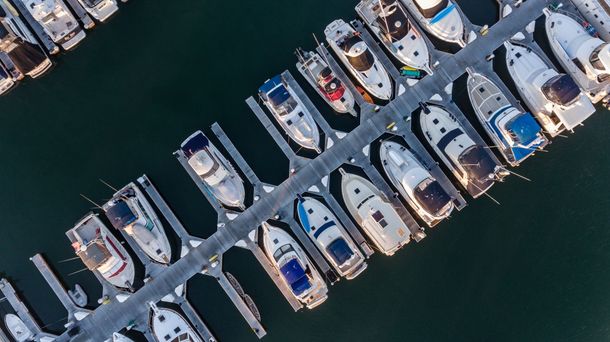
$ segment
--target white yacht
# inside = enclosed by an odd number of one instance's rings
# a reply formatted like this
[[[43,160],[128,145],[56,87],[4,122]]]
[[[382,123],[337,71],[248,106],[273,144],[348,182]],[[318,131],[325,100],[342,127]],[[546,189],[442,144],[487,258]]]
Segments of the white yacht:
[[[73,228],[66,232],[66,234],[70,240],[75,252],[81,259],[87,268],[92,271],[97,272],[106,280],[117,288],[124,289],[132,289],[135,275],[134,270],[134,262],[121,243],[116,239],[99,218],[96,214],[90,213],[78,222]]]
[[[308,82],[325,101],[338,113],[349,113],[356,116],[354,107],[355,101],[354,96],[351,92],[337,77],[326,61],[317,53],[313,51],[305,51],[300,48],[296,50],[296,54],[298,61],[296,65],[298,70]]]
[[[15,341],[20,342],[33,341],[34,335],[32,331],[27,327],[20,317],[14,314],[10,313],[4,316],[4,320],[5,326],[11,335],[15,340]]]
[[[20,18],[14,15],[4,2],[0,2],[0,51],[7,55],[21,74],[36,78],[41,76],[52,67],[52,63],[31,32]]]
[[[464,48],[467,42],[465,28],[462,16],[456,4],[453,0],[403,0],[411,12],[419,21],[423,28],[441,40],[451,43],[455,43]]]
[[[62,0],[18,0],[22,1],[34,19],[41,25],[44,30],[51,38],[54,42],[62,46],[65,50],[69,50],[73,48],[86,37],[86,33],[79,24],[77,20],[72,14],[66,5]]]
[[[544,13],[546,17],[545,25],[546,31],[552,50],[565,70],[570,74],[585,94],[589,96],[593,103],[603,100],[604,104],[610,102],[609,90],[610,86],[610,45],[599,38],[591,36],[580,23],[568,16],[563,14],[544,9]]]
[[[604,41],[610,42],[610,1],[606,0],[570,0],[576,6],[579,11],[596,30]]]
[[[151,311],[150,326],[154,337],[157,342],[204,342],[203,340],[189,322],[175,310],[163,307],[159,307],[152,303],[150,303]]]
[[[380,152],[380,158],[385,172],[393,185],[407,202],[424,222],[429,226],[433,226],[440,221],[448,217],[454,208],[453,200],[443,187],[417,159],[415,155],[405,147],[397,143],[390,141],[385,141],[381,143]]]
[[[263,221],[262,225],[263,233],[263,243],[267,256],[295,297],[310,309],[313,309],[323,303],[327,298],[328,289],[323,279],[305,253],[293,238],[288,233]]]
[[[218,201],[226,206],[233,207],[244,208],[245,191],[243,181],[232,165],[217,149],[201,131],[197,131],[187,138],[181,145],[181,149],[187,159],[190,166],[199,176],[207,186],[211,193]]]
[[[535,51],[520,45],[505,42],[507,68],[514,81],[519,93],[529,108],[541,124],[545,132],[554,137],[567,129],[571,131],[596,111],[588,97],[580,91],[579,87],[570,76],[558,73],[553,67],[545,62]]]
[[[319,141],[319,133],[318,128],[311,114],[292,90],[283,80],[280,74],[266,81],[259,89],[259,96],[276,120],[288,135],[288,136],[302,147],[320,152]]]
[[[403,246],[410,242],[410,233],[405,222],[401,218],[392,205],[378,189],[370,182],[362,177],[346,172],[340,168],[342,176],[341,184],[342,196],[348,210],[352,216],[373,242],[379,251],[386,255],[391,256]]]
[[[130,183],[114,194],[113,198],[102,206],[106,216],[115,229],[122,231],[131,237],[148,257],[154,261],[163,264],[169,264],[171,257],[171,247],[161,222],[150,204],[138,187],[134,183]]]
[[[363,272],[367,267],[364,256],[357,247],[340,222],[330,210],[323,204],[317,200],[311,197],[299,197],[297,204],[297,211],[300,223],[303,228],[321,252],[337,271],[340,276],[344,276],[347,279],[353,279]]]
[[[1,95],[5,93],[9,90],[15,85],[15,81],[14,81],[12,76],[10,75],[2,64],[0,64],[0,95]]]
[[[485,193],[503,174],[503,170],[491,157],[491,152],[484,147],[476,144],[457,120],[455,116],[439,106],[433,105],[424,105],[419,116],[421,128],[425,138],[438,156],[452,172],[464,188],[475,198]]]
[[[423,70],[430,74],[432,73],[430,66],[430,55],[426,42],[418,28],[410,21],[402,4],[397,0],[362,0],[356,7],[356,11],[363,20],[375,35],[383,44],[388,51],[399,61],[403,64],[414,69]]]
[[[548,142],[540,126],[529,112],[522,112],[513,106],[497,85],[486,76],[467,69],[468,73],[467,87],[470,100],[478,119],[500,152],[511,166],[516,166],[540,149],[544,148]]]
[[[338,19],[329,24],[324,31],[326,39],[332,49],[341,61],[364,88],[373,96],[382,100],[390,100],[393,94],[392,83],[387,72],[379,61],[377,57],[360,37],[350,24],[346,23],[342,20]]]
[[[86,11],[90,14],[97,20],[101,22],[104,22],[109,19],[112,15],[118,11],[118,8],[116,0],[79,0],[80,3]]]

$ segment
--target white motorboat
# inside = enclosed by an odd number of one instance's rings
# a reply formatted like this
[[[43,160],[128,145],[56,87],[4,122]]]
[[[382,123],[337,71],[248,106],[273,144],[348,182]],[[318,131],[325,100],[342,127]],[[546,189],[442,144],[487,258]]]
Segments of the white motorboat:
[[[449,216],[454,208],[453,200],[443,187],[418,160],[414,154],[405,147],[397,143],[390,141],[385,141],[381,143],[380,152],[380,157],[384,171],[394,186],[422,220],[424,220],[428,226],[432,226]]]
[[[362,0],[356,7],[356,11],[363,20],[388,51],[399,61],[405,65],[412,68],[425,71],[430,74],[432,73],[430,66],[430,55],[426,42],[418,28],[410,21],[402,4],[397,0]]]
[[[342,20],[338,19],[329,24],[324,31],[327,42],[343,64],[347,67],[350,72],[367,91],[373,96],[382,100],[390,100],[393,94],[392,83],[388,73],[375,55],[350,24],[346,23]]]
[[[111,284],[120,289],[132,289],[135,275],[134,268],[134,262],[123,246],[112,234],[106,227],[96,214],[90,213],[78,222],[73,228],[66,232],[66,234],[70,240],[75,252],[81,259],[87,268],[92,271],[97,272],[107,281]]]
[[[283,80],[281,75],[277,75],[266,81],[259,89],[259,96],[276,120],[285,131],[291,139],[304,148],[312,149],[320,153],[319,140],[319,133],[318,128],[311,114],[292,90]]]
[[[298,244],[288,233],[277,227],[272,226],[265,222],[262,223],[263,233],[263,243],[267,256],[295,297],[308,308],[312,309],[323,303],[327,298],[328,289],[323,279],[305,253]]]
[[[11,335],[15,340],[15,341],[20,342],[33,341],[34,335],[32,331],[27,327],[20,317],[14,314],[10,313],[4,316],[4,320],[5,326]]]
[[[86,37],[86,33],[79,24],[77,20],[72,14],[66,5],[62,0],[18,0],[22,1],[34,19],[41,25],[43,29],[51,38],[54,42],[62,46],[65,50],[69,50],[73,48]]]
[[[453,0],[403,0],[406,6],[419,21],[423,28],[441,40],[451,43],[455,43],[463,47],[467,44],[465,28],[462,16],[456,4]]]
[[[109,19],[112,15],[118,11],[118,8],[116,0],[79,0],[80,3],[86,11],[90,14],[97,20],[101,22],[104,22]]]
[[[154,337],[157,342],[204,342],[203,340],[189,322],[175,310],[163,307],[159,307],[153,303],[149,303],[151,310],[150,326]]]
[[[365,232],[372,241],[379,251],[386,255],[390,256],[394,254],[403,246],[410,242],[410,232],[406,224],[399,215],[392,205],[378,189],[370,182],[362,177],[344,171],[340,169],[342,176],[341,184],[342,196],[348,210],[352,216]]]
[[[116,192],[113,197],[103,207],[106,216],[115,229],[122,231],[133,239],[147,256],[156,262],[163,264],[169,264],[171,257],[171,247],[161,222],[150,204],[144,195],[134,183],[130,183]]]
[[[564,14],[551,11],[545,8],[544,13],[546,17],[545,26],[550,45],[555,55],[563,67],[572,77],[580,87],[583,92],[595,103],[603,100],[604,105],[610,102],[609,90],[610,86],[610,45],[599,38],[590,35],[580,22]]]
[[[323,204],[317,200],[311,197],[299,197],[297,204],[297,212],[302,227],[312,240],[316,246],[342,277],[343,275],[347,279],[353,279],[365,270],[367,267],[364,257],[344,228],[341,223],[329,209]]]
[[[521,45],[505,42],[507,68],[514,81],[519,93],[533,114],[542,125],[546,133],[554,137],[567,129],[571,131],[596,111],[588,97],[580,91],[579,87],[570,76],[558,73],[553,66],[548,64],[534,51]]]
[[[610,1],[606,0],[570,0],[576,6],[579,11],[596,30],[604,41],[610,42]]]
[[[312,51],[305,51],[300,48],[296,50],[296,54],[298,61],[296,65],[301,74],[323,99],[338,113],[349,113],[356,116],[354,107],[355,101],[354,96],[351,92],[337,77],[326,61],[317,53]]]
[[[196,172],[216,199],[225,206],[233,207],[244,208],[245,190],[243,181],[237,172],[231,164],[218,150],[201,131],[196,131],[181,144],[181,149],[188,161],[189,166]]]
[[[457,120],[455,116],[439,106],[433,105],[424,105],[419,117],[420,125],[425,138],[439,157],[467,191],[475,198],[484,194],[503,174],[503,170],[490,155],[491,152],[484,147],[476,144]]]
[[[15,66],[19,73],[35,78],[42,76],[47,71],[51,68],[52,63],[31,32],[20,17],[14,16],[7,4],[0,1],[0,51],[6,53]]]
[[[497,85],[484,75],[467,69],[468,73],[467,87],[470,100],[478,119],[498,149],[510,165],[516,166],[540,149],[544,148],[548,142],[540,126],[529,112],[522,112],[513,106]]]

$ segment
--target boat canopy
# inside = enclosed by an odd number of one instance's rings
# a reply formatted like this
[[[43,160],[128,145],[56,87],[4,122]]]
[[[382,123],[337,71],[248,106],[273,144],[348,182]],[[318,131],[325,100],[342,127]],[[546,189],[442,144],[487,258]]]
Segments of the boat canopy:
[[[292,288],[294,294],[298,296],[311,287],[311,285],[304,270],[298,260],[295,258],[289,261],[283,266],[280,269],[281,272],[284,278]]]
[[[418,8],[420,12],[424,17],[429,19],[432,18],[440,12],[447,7],[449,0],[415,0],[414,2]]]
[[[386,36],[388,35],[396,41],[403,39],[409,32],[411,28],[410,23],[404,12],[403,12],[401,6],[400,8],[396,2],[394,4],[385,8],[381,12],[382,16],[381,14],[377,19],[380,28]]]
[[[360,72],[364,72],[371,69],[375,61],[374,57],[371,52],[367,49],[362,50],[362,52],[356,55],[345,54],[349,62],[356,70]]]
[[[189,140],[182,144],[181,149],[184,153],[187,158],[189,158],[196,153],[208,147],[209,145],[209,140],[202,132],[198,132],[198,134],[193,135]]]
[[[77,254],[81,259],[88,269],[93,270],[97,270],[98,266],[104,263],[112,256],[102,241],[96,240],[91,243],[84,248],[77,251]]]
[[[459,157],[459,161],[462,166],[467,172],[470,179],[482,181],[490,179],[489,175],[494,175],[496,163],[491,158],[486,150],[482,147],[477,145],[473,145],[462,153]]]
[[[121,229],[127,226],[137,220],[137,216],[136,215],[125,201],[121,199],[117,199],[114,205],[108,208],[105,212],[106,216],[113,226],[113,227],[117,229]]]
[[[415,188],[414,195],[417,200],[428,213],[435,215],[443,209],[452,199],[438,181],[428,178],[423,181]]]
[[[541,126],[537,122],[530,113],[526,112],[519,115],[514,118],[508,123],[507,127],[511,134],[514,139],[515,140],[522,145],[526,146],[530,144],[538,138],[538,135],[541,130]]]
[[[352,257],[354,253],[349,246],[346,241],[342,238],[338,238],[331,242],[326,248],[326,250],[331,257],[336,261],[338,265],[342,265]]]
[[[546,98],[554,103],[565,106],[570,104],[577,100],[580,94],[580,89],[573,79],[568,74],[558,74],[547,81],[542,87],[542,92]]]

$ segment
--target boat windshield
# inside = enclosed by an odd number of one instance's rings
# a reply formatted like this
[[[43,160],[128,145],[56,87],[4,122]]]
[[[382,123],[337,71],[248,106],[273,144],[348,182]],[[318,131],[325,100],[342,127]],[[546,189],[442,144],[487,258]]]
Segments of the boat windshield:
[[[84,248],[77,251],[77,254],[81,259],[85,265],[89,270],[97,270],[98,266],[106,262],[111,256],[111,254],[101,240],[97,240],[92,242]]]
[[[384,8],[377,20],[379,26],[385,36],[395,41],[399,41],[405,37],[409,32],[411,28],[409,22],[402,9],[396,2],[390,6]]]
[[[580,94],[580,90],[578,86],[570,76],[566,74],[559,74],[548,80],[542,87],[542,91],[545,97],[550,101],[557,104],[565,106],[571,104],[577,100]]]
[[[268,94],[268,98],[270,103],[273,108],[275,108],[279,115],[285,115],[291,113],[295,109],[298,104],[294,98],[290,94],[284,85],[280,85],[275,89]]]
[[[338,238],[331,242],[326,248],[326,250],[331,257],[335,260],[338,265],[342,265],[351,258],[354,253],[349,246],[346,241],[342,238]]]
[[[599,57],[600,51],[606,47],[609,44],[605,43],[594,49],[590,56],[590,62],[593,67],[599,70],[603,71],[607,70],[605,66],[602,62]]]
[[[448,6],[448,0],[416,0],[414,1],[420,12],[424,17],[428,19],[432,18],[445,8]]]
[[[372,215],[373,219],[378,223],[379,223],[382,228],[384,228],[388,225],[382,213],[378,210],[372,213]]]
[[[103,1],[104,0],[83,0],[86,6],[91,7],[95,7]]]
[[[171,340],[171,342],[191,342],[195,341],[190,335],[189,333],[184,333],[180,335]]]
[[[459,162],[466,171],[468,175],[468,178],[480,181],[490,179],[489,175],[494,174],[496,165],[489,155],[489,154],[482,146],[474,145],[464,151],[459,157]]]
[[[293,247],[289,244],[286,244],[276,250],[273,256],[276,261],[279,261],[280,259],[283,255],[294,251]]]
[[[422,206],[426,212],[436,216],[439,212],[452,200],[445,190],[439,182],[428,177],[417,186],[414,192],[415,197]]]

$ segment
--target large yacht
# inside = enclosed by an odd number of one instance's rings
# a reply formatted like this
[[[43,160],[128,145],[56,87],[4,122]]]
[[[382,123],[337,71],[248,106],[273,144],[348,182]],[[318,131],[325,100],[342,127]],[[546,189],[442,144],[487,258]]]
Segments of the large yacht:
[[[15,81],[14,81],[12,76],[10,75],[2,64],[0,64],[0,95],[1,95],[5,93],[9,90],[15,85]]]
[[[462,16],[456,4],[453,0],[403,0],[411,12],[419,21],[423,28],[441,40],[451,43],[455,43],[463,47],[467,44],[465,28]]]
[[[392,205],[378,189],[370,182],[362,177],[346,172],[341,169],[342,178],[341,183],[342,196],[350,214],[363,229],[367,235],[373,242],[379,251],[386,255],[390,256],[410,241],[410,232],[406,224],[399,215]]]
[[[118,8],[116,0],[79,0],[84,9],[90,14],[97,20],[101,22],[104,22],[109,19],[112,15],[118,11]]]
[[[417,27],[410,21],[402,4],[397,0],[362,0],[356,7],[356,11],[363,20],[375,35],[383,44],[388,51],[399,61],[406,66],[431,73],[430,65],[430,54],[425,40]]]
[[[397,143],[390,141],[385,141],[381,143],[380,152],[380,158],[385,172],[391,182],[397,190],[418,215],[428,226],[432,226],[449,216],[454,208],[453,200],[443,187],[417,159],[415,155],[405,147]]]
[[[602,39],[607,42],[610,42],[610,1],[606,0],[570,0],[577,8],[582,15],[586,18],[588,22],[594,26]]]
[[[514,81],[519,93],[531,111],[542,125],[545,132],[554,137],[567,129],[571,131],[596,111],[588,97],[580,91],[579,87],[570,76],[558,73],[552,66],[548,64],[533,50],[517,44],[505,42],[507,68]]]
[[[17,69],[22,74],[35,78],[44,74],[52,65],[52,63],[34,37],[31,32],[20,18],[14,16],[4,3],[0,2],[0,51],[6,53]]]
[[[305,107],[301,101],[290,87],[283,80],[280,74],[264,82],[264,84],[259,88],[259,96],[279,124],[285,131],[289,137],[301,146],[308,149],[312,149],[319,152],[319,133],[318,128],[311,114]]]
[[[10,313],[5,315],[4,320],[5,326],[11,335],[15,340],[15,341],[20,342],[33,341],[34,335],[32,331],[27,327],[20,317],[14,314]]]
[[[90,213],[78,222],[73,228],[66,232],[66,234],[70,240],[75,252],[81,259],[87,268],[92,271],[97,272],[107,281],[116,287],[122,289],[132,289],[134,281],[134,264],[132,259],[123,246],[112,234],[98,217],[96,214]]]
[[[62,0],[18,0],[22,1],[34,19],[41,25],[44,30],[51,38],[54,42],[62,46],[65,50],[69,50],[73,48],[87,36],[85,32]]]
[[[103,207],[106,216],[115,229],[122,231],[132,238],[149,258],[156,262],[163,264],[168,264],[171,259],[171,247],[161,222],[150,204],[138,187],[134,183],[130,183],[115,193],[113,197]]]
[[[491,152],[484,147],[476,144],[457,120],[455,116],[439,106],[433,105],[424,105],[419,116],[421,128],[425,138],[438,156],[451,171],[466,190],[475,198],[484,194],[503,174],[503,170],[494,160],[491,156]]]
[[[233,207],[244,208],[245,191],[243,181],[232,165],[218,150],[201,131],[197,131],[187,138],[181,145],[181,149],[188,161],[189,166],[195,171],[207,186],[213,196],[222,204],[229,207]]]
[[[354,96],[351,92],[337,77],[326,61],[318,54],[312,51],[305,51],[300,48],[296,50],[296,54],[298,61],[296,65],[298,70],[308,82],[325,101],[338,113],[349,113],[356,116],[354,107],[355,101]]]
[[[203,340],[189,322],[175,310],[163,307],[158,307],[156,304],[150,303],[151,311],[150,325],[152,332],[152,334],[157,342],[204,342]]]
[[[340,275],[346,277],[346,279],[353,279],[363,272],[367,267],[364,257],[351,238],[347,233],[340,222],[330,210],[323,204],[317,200],[311,197],[299,197],[297,205],[297,211],[300,223],[303,228],[321,252],[330,262]]]
[[[591,36],[580,23],[568,16],[563,14],[544,9],[546,18],[545,25],[546,31],[552,50],[565,70],[569,73],[585,94],[589,96],[594,104],[602,100],[605,105],[610,101],[609,91],[610,87],[610,45],[599,38]]]
[[[323,279],[305,253],[293,238],[286,232],[265,222],[262,223],[263,235],[263,243],[267,256],[291,291],[294,296],[308,308],[312,309],[323,303],[327,298],[328,289]]]
[[[342,20],[338,19],[329,24],[324,31],[327,41],[332,49],[349,71],[367,91],[375,97],[383,100],[387,100],[391,99],[393,93],[392,84],[388,73],[375,55],[350,24],[346,23]]]
[[[513,106],[497,85],[484,75],[468,70],[468,75],[467,85],[469,97],[477,117],[492,140],[510,165],[516,166],[540,149],[544,148],[548,142],[540,126],[529,112],[522,112]]]

